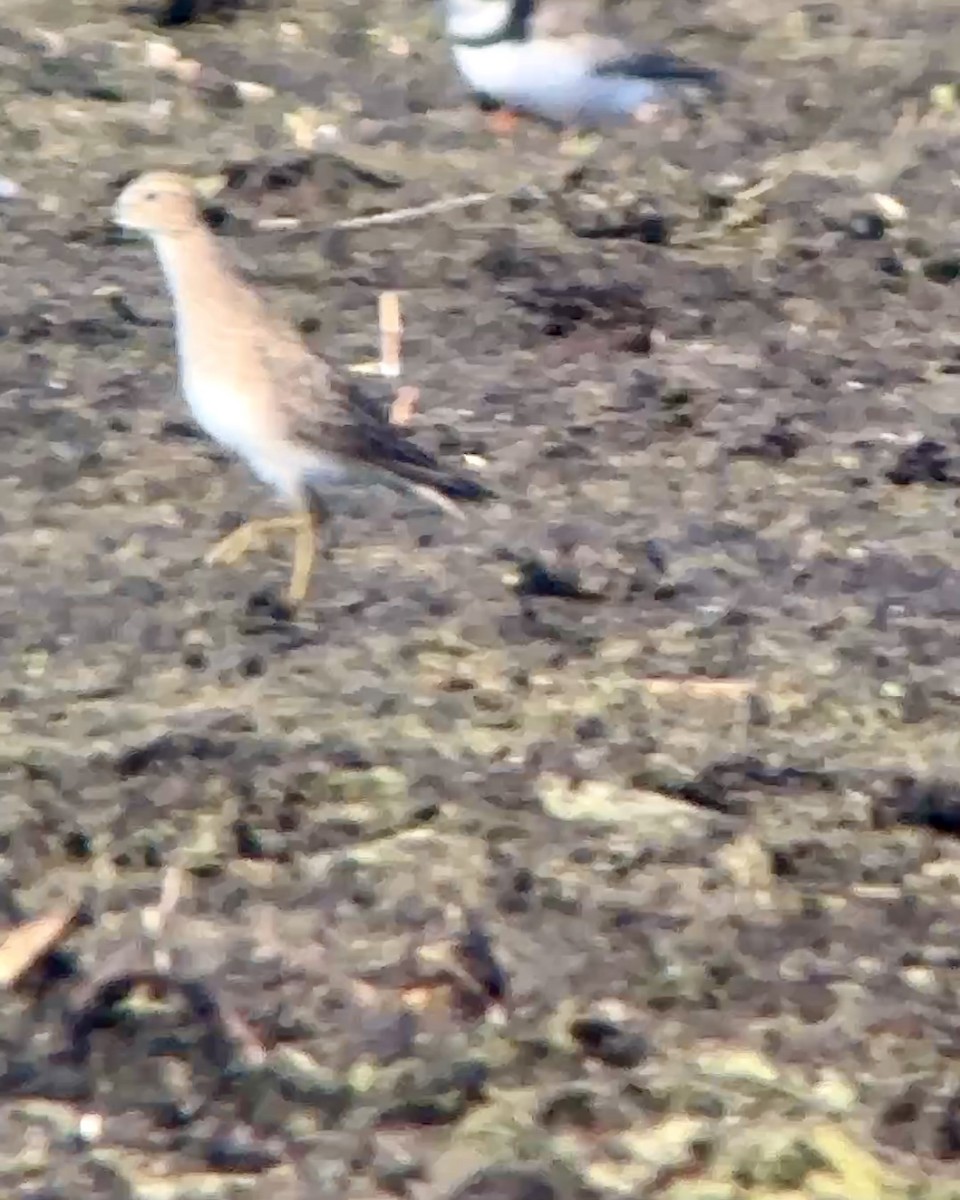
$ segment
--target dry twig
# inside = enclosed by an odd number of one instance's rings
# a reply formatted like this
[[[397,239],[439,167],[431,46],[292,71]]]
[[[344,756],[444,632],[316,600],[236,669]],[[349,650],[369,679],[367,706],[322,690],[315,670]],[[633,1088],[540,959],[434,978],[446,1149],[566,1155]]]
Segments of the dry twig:
[[[61,908],[38,918],[27,921],[6,931],[0,940],[0,986],[10,987],[16,984],[24,974],[60,942],[72,926],[77,912],[75,905]]]
[[[423,217],[485,203],[496,196],[496,192],[478,192],[460,196],[443,198],[420,205],[363,217],[348,218],[335,223],[327,228],[335,230],[349,230],[403,223]]]
[[[378,298],[378,322],[380,351],[379,360],[356,364],[350,369],[355,373],[367,375],[377,374],[386,379],[398,379],[402,372],[402,343],[403,327],[399,293],[395,291],[384,291]],[[419,389],[410,385],[402,385],[397,390],[389,411],[390,421],[397,426],[405,426],[410,424],[416,411],[419,398]]]

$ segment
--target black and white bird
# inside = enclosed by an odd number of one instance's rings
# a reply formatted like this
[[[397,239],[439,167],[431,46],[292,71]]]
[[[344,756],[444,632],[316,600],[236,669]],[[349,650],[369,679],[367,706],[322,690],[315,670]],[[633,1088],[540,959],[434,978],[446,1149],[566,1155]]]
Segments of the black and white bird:
[[[599,0],[442,0],[447,34],[457,68],[473,92],[515,113],[534,115],[562,124],[594,126],[649,119],[670,90],[691,88],[714,93],[721,89],[718,74],[663,51],[641,51],[611,23]]]

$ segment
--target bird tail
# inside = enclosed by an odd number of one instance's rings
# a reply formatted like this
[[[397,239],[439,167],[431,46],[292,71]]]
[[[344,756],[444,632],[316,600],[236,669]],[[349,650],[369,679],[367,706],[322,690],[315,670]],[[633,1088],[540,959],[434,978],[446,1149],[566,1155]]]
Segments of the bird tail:
[[[702,93],[707,93],[716,101],[724,99],[728,91],[728,83],[724,76],[714,69],[689,66],[676,71],[672,77],[666,75],[665,82],[668,86],[672,82],[680,88],[687,87],[701,89]]]
[[[718,97],[723,96],[726,91],[726,82],[721,73],[714,69],[696,64],[666,51],[654,51],[603,64],[598,73],[602,75],[624,73],[666,86],[678,86],[691,85],[698,86]]]
[[[406,463],[401,464],[393,463],[390,474],[395,485],[428,502],[460,520],[465,519],[457,502],[478,503],[494,498],[495,493],[478,481],[462,475],[449,474]]]
[[[429,485],[406,481],[407,488],[411,493],[443,510],[460,521],[464,521],[465,517],[461,509],[457,504],[435,488]]]

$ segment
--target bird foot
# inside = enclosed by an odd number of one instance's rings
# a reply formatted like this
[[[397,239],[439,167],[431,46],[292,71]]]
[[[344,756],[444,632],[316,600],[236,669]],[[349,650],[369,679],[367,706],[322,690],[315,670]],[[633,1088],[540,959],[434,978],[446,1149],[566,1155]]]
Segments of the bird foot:
[[[237,528],[214,544],[204,555],[204,560],[207,565],[235,563],[249,551],[255,542],[261,540],[246,523]]]
[[[502,137],[514,136],[520,123],[520,118],[518,114],[508,108],[501,108],[488,114],[485,122],[489,132]]]
[[[296,609],[305,598],[308,590],[316,554],[316,538],[315,515],[307,513],[300,520],[296,528],[293,563],[290,583],[287,593],[287,601],[291,609]]]
[[[216,543],[205,554],[205,561],[208,565],[219,564],[231,565],[237,562],[252,549],[263,544],[267,532],[274,529],[299,528],[303,518],[285,517],[252,520],[241,525]]]
[[[311,510],[300,513],[265,519],[257,519],[246,522],[215,544],[205,555],[206,564],[231,564],[236,562],[252,549],[262,543],[269,532],[282,530],[293,531],[295,535],[293,565],[290,584],[286,596],[286,602],[294,610],[306,596],[316,554],[316,537],[319,515]]]

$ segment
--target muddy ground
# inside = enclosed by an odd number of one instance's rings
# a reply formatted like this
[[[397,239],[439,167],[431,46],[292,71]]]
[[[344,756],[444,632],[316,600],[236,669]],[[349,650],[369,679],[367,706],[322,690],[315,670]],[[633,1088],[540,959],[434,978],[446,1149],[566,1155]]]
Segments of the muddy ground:
[[[649,1195],[704,1199],[960,1196],[960,764],[958,758],[960,395],[960,114],[953,91],[960,33],[946,0],[794,5],[785,0],[630,1],[638,29],[728,73],[726,101],[588,146],[534,124],[498,140],[456,80],[428,3],[271,2],[172,27],[111,0],[5,0],[0,29],[0,174],[0,256],[2,921],[8,926],[78,905],[74,926],[0,1001],[0,1191],[14,1197],[524,1198]],[[342,365],[375,358],[377,294],[400,288],[406,324],[404,380],[421,388],[417,437],[455,460],[467,455],[500,497],[460,527],[376,493],[343,504],[336,548],[296,620],[277,601],[290,561],[282,543],[228,569],[201,562],[216,534],[273,502],[196,431],[176,395],[169,309],[149,245],[120,240],[106,218],[119,185],[135,171],[158,166],[189,170],[207,183],[211,218],[266,294]],[[488,198],[408,223],[336,230],[338,222],[478,193]]]

